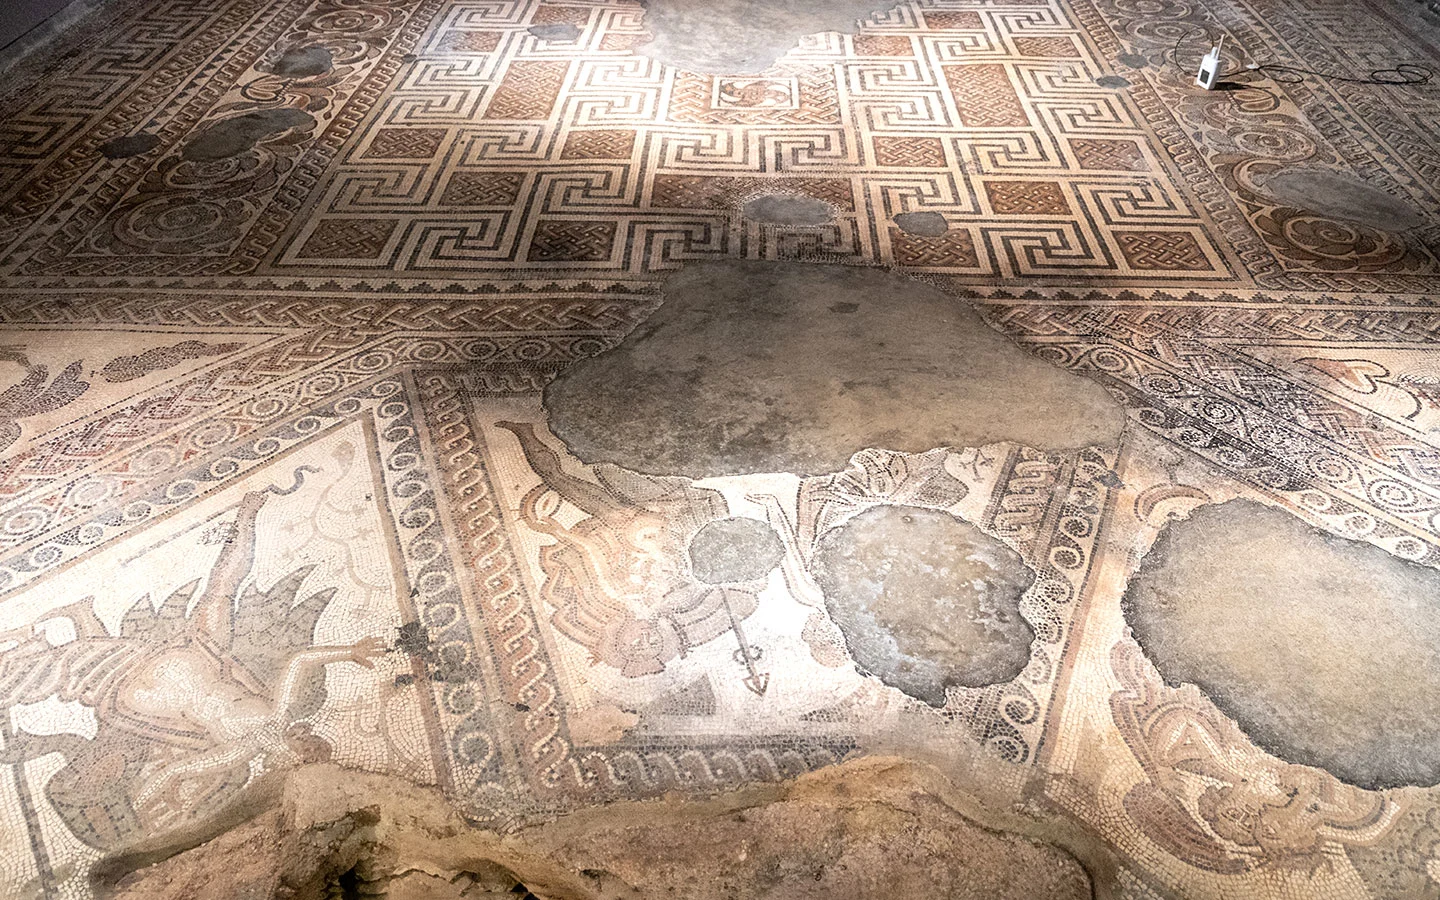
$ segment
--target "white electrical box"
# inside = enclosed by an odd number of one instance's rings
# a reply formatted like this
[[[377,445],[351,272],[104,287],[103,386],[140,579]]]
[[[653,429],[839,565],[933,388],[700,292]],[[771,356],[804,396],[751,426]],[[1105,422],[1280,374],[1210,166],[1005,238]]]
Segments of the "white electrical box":
[[[1207,90],[1213,90],[1219,77],[1219,70],[1221,62],[1220,55],[1224,38],[1222,34],[1221,39],[1202,59],[1196,81],[1198,85]]]

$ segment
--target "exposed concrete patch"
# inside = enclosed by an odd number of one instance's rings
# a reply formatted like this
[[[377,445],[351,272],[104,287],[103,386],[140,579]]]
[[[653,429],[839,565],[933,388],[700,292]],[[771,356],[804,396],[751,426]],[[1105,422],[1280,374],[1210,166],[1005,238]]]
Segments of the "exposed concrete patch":
[[[103,11],[108,14],[115,6],[108,0],[53,0],[49,3],[6,1],[0,13],[0,74],[4,74],[31,56],[52,55],[74,55],[81,51],[75,44],[75,32],[71,30],[83,20]]]
[[[267,137],[297,128],[309,130],[317,124],[312,114],[291,107],[248,113],[220,121],[202,130],[186,144],[181,154],[183,159],[195,162],[215,161],[231,157],[254,148],[257,142]]]
[[[834,209],[829,203],[813,198],[788,194],[766,194],[747,201],[742,208],[742,214],[747,218],[763,223],[796,226],[817,226],[826,224],[834,220]]]
[[[1283,203],[1327,217],[1350,221],[1387,231],[1403,231],[1418,227],[1424,223],[1423,217],[1412,207],[1399,198],[1361,179],[1327,169],[1288,169],[1266,179],[1260,187],[1264,193]]]
[[[1116,60],[1122,64],[1136,69],[1145,68],[1149,63],[1148,58],[1142,54],[1134,53],[1125,53],[1116,57]]]
[[[1374,546],[1328,535],[1283,512],[1251,501],[1238,500],[1199,509],[1186,520],[1169,524],[1129,584],[1123,610],[1138,642],[1169,684],[1194,683],[1260,746],[1289,762],[1325,768],[1346,782],[1369,788],[1440,783],[1440,617],[1435,616],[1435,599],[1440,596],[1440,572],[1397,558]]]
[[[123,900],[216,900],[243,897],[259,900],[284,897],[517,898],[531,896],[569,900],[617,900],[636,897],[687,900],[888,900],[898,897],[1004,900],[1091,898],[1096,890],[1089,873],[1071,854],[1052,843],[985,826],[968,815],[975,808],[934,768],[897,759],[875,758],[847,762],[782,784],[755,786],[709,799],[624,802],[584,810],[504,836],[468,826],[438,792],[391,779],[323,765],[292,775],[283,802],[228,835],[118,879],[110,896]]]
[[[581,28],[571,23],[551,23],[530,26],[527,30],[529,34],[540,39],[548,41],[575,41],[581,36]]]
[[[945,235],[949,229],[949,223],[941,213],[930,211],[919,211],[898,214],[893,217],[893,221],[902,232],[916,236],[937,237]]]
[[[644,25],[655,38],[637,51],[665,64],[700,73],[741,75],[760,73],[797,45],[803,35],[824,32],[854,33],[862,19],[897,6],[896,0],[645,0]]]
[[[1123,409],[1099,384],[1036,359],[987,326],[970,307],[925,284],[876,269],[736,260],[691,265],[665,281],[662,306],[614,349],[569,367],[546,388],[544,402],[554,432],[586,463],[610,462],[641,472],[702,477],[759,472],[826,473],[842,470],[853,453],[870,446],[917,453],[944,446],[977,446],[1007,440],[1050,449],[1117,444],[1125,421]]]
[[[1112,89],[1121,89],[1131,87],[1131,82],[1127,79],[1121,76],[1112,74],[1101,76],[1095,79],[1095,83],[1100,86]]]
[[[145,133],[137,134],[119,137],[106,142],[99,147],[100,153],[108,159],[114,160],[128,158],[148,153],[160,145],[161,141],[157,135]]]
[[[293,47],[284,52],[270,67],[274,74],[287,78],[305,78],[327,73],[333,68],[333,54],[328,48],[320,46]]]
[[[734,583],[764,579],[784,559],[785,545],[770,525],[755,519],[736,517],[709,522],[699,530],[690,542],[688,550],[694,575],[700,581],[712,584]]]
[[[812,560],[814,577],[824,593],[826,605],[856,662],[887,684],[936,707],[946,704],[946,686],[980,686],[1011,681],[1027,664],[1034,632],[1019,614],[1019,600],[1035,578],[1018,553],[972,525],[942,511],[882,505],[866,511],[823,536]]]

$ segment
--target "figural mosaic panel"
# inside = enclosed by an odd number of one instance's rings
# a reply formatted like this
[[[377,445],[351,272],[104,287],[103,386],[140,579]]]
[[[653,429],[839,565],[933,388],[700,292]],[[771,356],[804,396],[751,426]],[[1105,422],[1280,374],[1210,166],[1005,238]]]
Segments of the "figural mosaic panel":
[[[474,822],[503,831],[600,801],[780,780],[863,754],[913,747],[1031,815],[1074,822],[1112,849],[1121,896],[1392,897],[1440,891],[1440,799],[1431,785],[1368,790],[1260,746],[1198,686],[1169,684],[1132,635],[1121,600],[1153,544],[1194,510],[1246,500],[1424,567],[1440,565],[1440,309],[1440,95],[1435,88],[1252,79],[1233,91],[1198,94],[1170,57],[1190,31],[1339,72],[1440,55],[1414,10],[1378,5],[1363,35],[1342,3],[1079,0],[906,0],[842,33],[813,33],[759,75],[706,75],[651,60],[644,6],[632,0],[119,0],[5,75],[0,109],[0,895],[88,898],[91,866],[144,836],[205,828],[260,785],[320,760],[436,786]],[[1029,354],[1102,385],[1127,416],[1119,444],[1061,451],[1004,443],[913,452],[858,446],[842,471],[687,478],[578,459],[551,430],[542,393],[556,372],[617,345],[661,305],[666,274],[720,257],[894,269],[948,293]],[[828,536],[876,508],[949,513],[1019,557],[1030,576],[1016,609],[1034,638],[1018,676],[979,688],[950,684],[937,708],[858,667],[817,579],[816,553]],[[1395,230],[1302,209],[1266,185],[1295,168],[1360,178],[1416,212],[1413,227]],[[706,526],[737,521],[779,538],[773,565],[735,578],[702,576],[693,549]],[[761,222],[743,210],[768,194],[822,202],[823,224]],[[905,213],[939,213],[939,228],[901,228]]]

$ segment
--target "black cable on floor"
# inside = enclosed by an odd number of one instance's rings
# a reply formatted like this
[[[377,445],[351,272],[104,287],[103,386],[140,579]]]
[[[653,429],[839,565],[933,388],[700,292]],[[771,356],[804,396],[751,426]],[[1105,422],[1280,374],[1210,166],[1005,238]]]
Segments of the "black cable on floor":
[[[1401,86],[1416,86],[1429,84],[1435,76],[1435,70],[1427,66],[1413,63],[1402,63],[1392,67],[1371,70],[1365,78],[1318,71],[1280,63],[1265,63],[1249,65],[1217,76],[1217,81],[1252,72],[1268,72],[1285,73],[1288,77],[1270,76],[1271,80],[1284,84],[1300,83],[1306,75],[1326,80],[1358,84]],[[1194,70],[1180,66],[1178,60],[1178,53],[1182,42],[1198,33],[1209,39],[1209,30],[1197,25],[1191,25],[1189,31],[1183,33],[1177,38],[1168,55],[1172,65],[1188,74]]]
[[[1278,78],[1272,75],[1271,79],[1279,83],[1298,83],[1304,80],[1303,76],[1310,75],[1326,80],[1360,84],[1389,85],[1426,85],[1434,78],[1434,70],[1426,66],[1410,63],[1402,63],[1392,67],[1371,70],[1368,77],[1360,78],[1316,71],[1277,63],[1268,63],[1248,66],[1219,77],[1229,77],[1247,72],[1271,71],[1288,73],[1294,77]],[[1398,78],[1385,77],[1393,72]]]

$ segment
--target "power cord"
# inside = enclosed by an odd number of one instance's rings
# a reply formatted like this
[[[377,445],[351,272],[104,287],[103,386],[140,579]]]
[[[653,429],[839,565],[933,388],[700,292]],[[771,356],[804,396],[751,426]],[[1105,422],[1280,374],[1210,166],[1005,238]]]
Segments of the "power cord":
[[[1392,67],[1371,70],[1367,78],[1359,78],[1316,71],[1277,63],[1259,64],[1251,63],[1241,69],[1221,77],[1249,72],[1269,71],[1286,73],[1289,77],[1280,78],[1272,75],[1271,79],[1277,83],[1292,84],[1302,82],[1306,74],[1326,80],[1358,84],[1387,85],[1424,85],[1430,83],[1435,73],[1433,69],[1419,64],[1402,63]],[[1386,77],[1393,73],[1396,77]]]
[[[1402,86],[1416,86],[1429,84],[1435,76],[1435,70],[1420,64],[1402,63],[1392,67],[1371,70],[1367,77],[1361,78],[1317,71],[1280,63],[1251,63],[1240,68],[1217,76],[1217,80],[1253,72],[1285,73],[1285,77],[1270,76],[1273,81],[1284,84],[1301,83],[1307,75],[1327,80],[1358,84]],[[1178,53],[1183,42],[1199,33],[1209,39],[1209,30],[1197,25],[1191,25],[1189,30],[1183,33],[1177,38],[1168,55],[1172,65],[1188,74],[1194,69],[1181,66],[1178,61]]]

